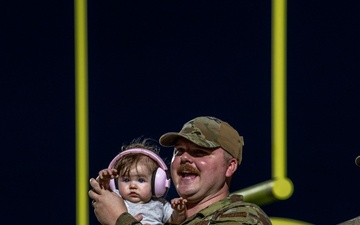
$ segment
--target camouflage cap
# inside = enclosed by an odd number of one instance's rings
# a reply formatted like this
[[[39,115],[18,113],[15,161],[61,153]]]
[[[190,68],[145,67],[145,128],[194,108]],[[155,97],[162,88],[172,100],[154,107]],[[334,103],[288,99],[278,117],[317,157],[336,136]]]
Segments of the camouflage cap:
[[[172,132],[166,133],[160,137],[159,141],[161,145],[166,147],[170,147],[175,145],[178,138],[182,137],[190,141],[199,146],[207,148],[212,148],[221,147],[238,160],[239,165],[242,159],[242,150],[244,143],[243,137],[239,135],[237,131],[231,126],[228,123],[214,117],[202,116],[193,119],[184,124],[180,132]]]

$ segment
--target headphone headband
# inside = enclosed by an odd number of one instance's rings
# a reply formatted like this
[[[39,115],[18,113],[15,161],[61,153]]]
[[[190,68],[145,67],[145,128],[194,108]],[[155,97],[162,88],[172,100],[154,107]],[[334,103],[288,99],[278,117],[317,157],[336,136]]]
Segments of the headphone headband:
[[[134,148],[132,149],[128,149],[121,152],[111,161],[108,167],[110,169],[114,168],[115,165],[118,160],[123,156],[128,154],[132,154],[136,153],[141,154],[148,156],[158,163],[159,167],[163,169],[164,170],[169,170],[164,162],[157,154],[150,150],[139,148]]]

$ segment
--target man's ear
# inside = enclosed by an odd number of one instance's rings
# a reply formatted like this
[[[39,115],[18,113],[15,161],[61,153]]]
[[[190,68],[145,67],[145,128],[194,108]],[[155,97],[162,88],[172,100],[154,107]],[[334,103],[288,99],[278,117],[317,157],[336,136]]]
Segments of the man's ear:
[[[235,158],[231,158],[228,162],[228,168],[227,168],[225,176],[227,177],[231,177],[234,174],[238,167],[238,162]]]

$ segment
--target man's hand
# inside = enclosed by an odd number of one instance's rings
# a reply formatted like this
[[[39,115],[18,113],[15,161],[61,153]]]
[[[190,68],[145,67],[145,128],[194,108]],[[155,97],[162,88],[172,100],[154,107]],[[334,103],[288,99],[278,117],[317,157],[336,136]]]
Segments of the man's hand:
[[[122,213],[127,212],[127,209],[124,202],[122,198],[115,193],[109,190],[103,189],[101,188],[99,183],[93,178],[90,179],[90,184],[93,189],[89,191],[88,196],[93,200],[92,203],[94,210],[95,215],[100,223],[104,225],[115,225],[116,221]]]

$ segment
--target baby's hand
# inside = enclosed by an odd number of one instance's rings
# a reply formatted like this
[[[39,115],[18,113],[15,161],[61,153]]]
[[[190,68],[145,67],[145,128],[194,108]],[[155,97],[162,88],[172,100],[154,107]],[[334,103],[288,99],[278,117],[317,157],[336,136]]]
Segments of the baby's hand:
[[[182,197],[178,198],[175,198],[171,200],[171,205],[174,210],[180,211],[184,211],[186,210],[186,206],[187,200],[182,198]]]
[[[115,169],[104,169],[99,172],[99,175],[96,180],[98,181],[101,187],[108,190],[109,188],[110,190],[110,180],[118,177],[117,170]]]
[[[172,214],[170,219],[170,223],[175,224],[180,224],[184,221],[186,220],[187,214],[187,208],[186,206],[187,200],[181,197],[179,198],[175,198],[171,200],[171,205],[174,210]]]

